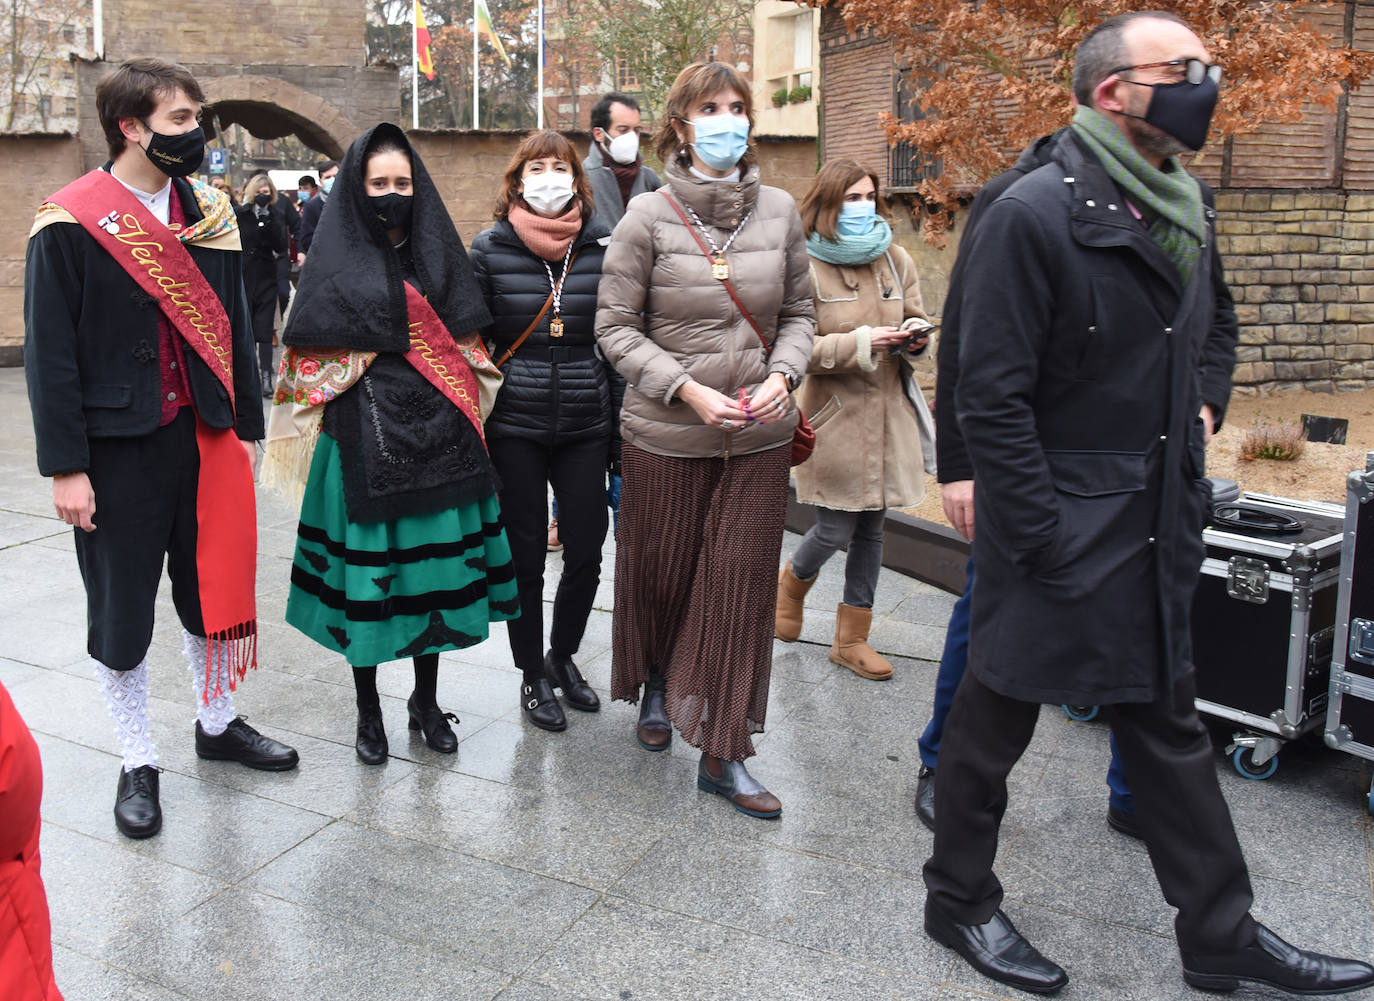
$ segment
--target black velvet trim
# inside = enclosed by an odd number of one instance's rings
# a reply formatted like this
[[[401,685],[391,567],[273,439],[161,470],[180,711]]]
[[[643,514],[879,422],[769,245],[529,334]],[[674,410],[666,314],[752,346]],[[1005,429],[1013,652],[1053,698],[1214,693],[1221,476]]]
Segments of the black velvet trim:
[[[458,540],[431,543],[403,549],[390,548],[385,551],[373,551],[347,548],[343,542],[332,539],[321,529],[301,523],[298,527],[298,537],[301,542],[318,546],[330,556],[350,566],[365,567],[382,567],[420,562],[429,559],[457,558],[484,544],[483,540],[496,537],[502,530],[500,523],[485,523],[481,532],[469,533]],[[497,571],[510,564],[502,564]]]
[[[439,590],[411,596],[388,596],[384,599],[371,601],[350,600],[342,591],[328,586],[318,577],[304,570],[298,565],[293,565],[291,579],[293,585],[316,598],[327,607],[342,612],[349,621],[382,621],[399,616],[425,614],[465,607],[487,597],[489,577],[480,577],[462,588]]]

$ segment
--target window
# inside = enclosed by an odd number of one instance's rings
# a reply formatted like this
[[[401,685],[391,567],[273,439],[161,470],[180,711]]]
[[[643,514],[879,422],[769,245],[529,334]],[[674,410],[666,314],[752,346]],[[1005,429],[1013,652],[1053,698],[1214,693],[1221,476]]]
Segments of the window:
[[[75,43],[75,34],[76,30],[74,25],[68,24],[63,26],[62,33],[64,41],[71,43]]]
[[[76,101],[74,97],[69,96],[64,99],[64,115],[68,117],[76,116]]]
[[[889,173],[889,183],[892,190],[912,190],[923,180],[940,175],[943,170],[943,162],[936,158],[927,157],[909,143],[901,142],[891,149]],[[912,80],[908,71],[902,70],[895,81],[894,114],[900,119],[911,120],[926,117],[917,113],[912,100],[917,88],[927,86]]]
[[[621,91],[631,91],[640,89],[640,80],[630,66],[629,61],[626,57],[621,56],[616,59],[616,90]]]

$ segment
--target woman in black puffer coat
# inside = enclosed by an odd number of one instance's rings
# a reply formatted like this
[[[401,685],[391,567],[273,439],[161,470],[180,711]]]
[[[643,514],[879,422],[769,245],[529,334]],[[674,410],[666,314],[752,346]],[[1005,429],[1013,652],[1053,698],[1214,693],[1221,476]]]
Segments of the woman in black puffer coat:
[[[490,454],[502,482],[500,500],[519,588],[521,616],[507,625],[512,654],[523,675],[521,704],[531,723],[547,730],[564,730],[567,719],[552,690],[559,687],[568,706],[587,712],[599,709],[599,699],[574,662],[598,586],[602,546],[607,530],[606,473],[619,463],[618,415],[612,401],[616,375],[595,347],[594,325],[603,254],[611,231],[594,222],[590,192],[574,147],[556,131],[542,131],[525,138],[505,172],[495,212],[496,224],[475,237],[469,254],[494,322],[482,332],[505,379],[485,428]],[[548,485],[553,485],[563,545],[563,570],[555,598],[548,650],[544,653],[542,608]]]

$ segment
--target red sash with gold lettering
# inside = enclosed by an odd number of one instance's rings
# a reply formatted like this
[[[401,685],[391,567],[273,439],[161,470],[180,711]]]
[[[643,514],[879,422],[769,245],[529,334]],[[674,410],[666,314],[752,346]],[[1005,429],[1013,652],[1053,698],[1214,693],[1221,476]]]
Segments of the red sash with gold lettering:
[[[406,361],[464,414],[474,426],[480,438],[484,441],[477,380],[463,352],[464,348],[456,342],[434,310],[420,292],[407,281],[405,287],[409,326],[410,348],[404,357]],[[467,350],[481,350],[485,359],[485,349],[478,338],[474,337],[475,347],[469,346]]]
[[[243,445],[230,429],[212,429],[196,414],[196,437],[200,458],[197,497],[197,564],[202,615],[207,634],[206,699],[223,694],[221,673],[227,673],[231,691],[256,662],[255,574],[256,570],[256,519],[252,467]],[[233,331],[222,303],[181,242],[196,240],[193,233],[176,234],[150,214],[146,207],[117,180],[102,170],[93,170],[59,191],[48,200],[66,210],[159,306],[176,331],[217,377],[233,405]],[[216,670],[222,656],[227,656],[228,672]]]

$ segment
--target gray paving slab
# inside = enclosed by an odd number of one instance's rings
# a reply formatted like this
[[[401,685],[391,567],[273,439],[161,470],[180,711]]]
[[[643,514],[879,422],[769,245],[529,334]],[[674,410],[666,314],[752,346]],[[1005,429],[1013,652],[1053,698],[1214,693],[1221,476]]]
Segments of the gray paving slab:
[[[505,985],[508,977],[445,948],[426,947],[317,910],[246,889],[234,888],[137,942],[129,942],[111,950],[111,964],[168,988],[205,1001],[392,1001],[401,997],[415,1001],[488,1001]]]
[[[676,738],[667,754],[645,753],[634,740],[635,706],[609,701],[615,541],[605,542],[599,589],[577,662],[604,702],[599,714],[570,713],[566,733],[546,734],[523,721],[505,624],[493,624],[488,641],[441,657],[439,703],[461,717],[458,754],[436,755],[405,724],[413,669],[404,661],[380,666],[378,678],[393,755],[383,767],[362,766],[352,749],[357,708],[348,665],[284,623],[297,513],[276,496],[259,497],[260,666],[238,690],[235,706],[263,731],[299,747],[299,769],[272,775],[195,757],[191,737],[195,708],[169,588],[159,594],[151,660],[151,720],[162,757],[166,828],[150,842],[124,841],[110,818],[118,749],[85,648],[85,608],[69,531],[53,517],[49,483],[36,475],[21,371],[0,369],[0,674],[36,734],[46,765],[43,869],[52,906],[57,978],[69,1001],[329,1001],[395,997],[524,1001],[791,998],[1011,999],[1025,996],[979,976],[921,932],[922,870],[932,839],[912,813],[919,734],[926,724],[952,596],[884,569],[879,578],[872,639],[895,662],[892,682],[872,683],[828,662],[844,557],[833,558],[808,596],[802,642],[774,644],[768,723],[750,770],[784,799],[781,820],[755,821],[695,786],[698,751]],[[1013,772],[998,864],[1013,920],[1070,972],[1069,1001],[1182,1001],[1200,996],[1182,984],[1170,921],[1143,847],[1105,828],[1106,727],[1068,721],[1057,706],[1045,706],[1028,752]],[[1291,745],[1268,783],[1241,779],[1217,750],[1217,775],[1252,867],[1257,915],[1294,942],[1367,958],[1374,954],[1374,830],[1365,808],[1371,765],[1325,748]],[[546,558],[545,597],[556,588],[563,557]],[[782,549],[790,555],[800,538],[787,532]]]
[[[515,974],[527,968],[598,899],[598,892],[518,869],[451,852],[429,844],[342,822],[330,825],[296,849],[259,870],[247,884],[253,888],[424,947],[451,950],[483,966]]]

